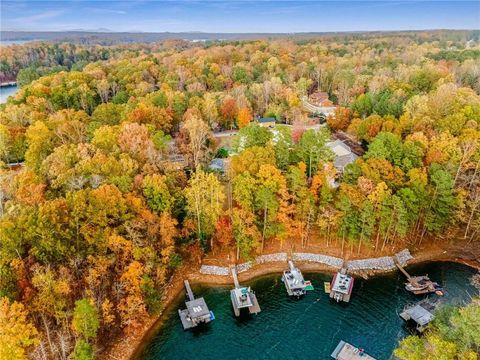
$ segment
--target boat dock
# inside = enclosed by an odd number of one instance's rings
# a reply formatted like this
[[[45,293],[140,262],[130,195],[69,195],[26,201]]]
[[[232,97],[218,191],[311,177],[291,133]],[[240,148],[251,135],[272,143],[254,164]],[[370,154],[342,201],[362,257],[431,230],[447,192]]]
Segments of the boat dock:
[[[430,322],[434,320],[435,317],[433,313],[435,311],[436,305],[426,300],[409,307],[406,307],[403,312],[400,313],[400,317],[407,323],[412,322],[415,324],[415,328],[418,332],[422,333],[427,327]]]
[[[241,287],[238,280],[236,269],[232,266],[231,271],[235,287],[235,288],[230,291],[232,305],[234,312],[237,317],[240,316],[241,309],[248,308],[249,314],[258,314],[261,310],[258,301],[254,292],[250,287]]]
[[[17,82],[15,81],[12,81],[8,82],[4,82],[0,83],[0,87],[8,87],[17,86]]]
[[[428,275],[420,276],[411,276],[403,267],[399,262],[395,260],[395,264],[400,271],[406,276],[408,282],[405,285],[405,289],[410,292],[416,295],[420,295],[434,293],[438,295],[443,295],[442,288],[438,283],[434,282],[429,279]]]
[[[310,281],[305,281],[302,272],[294,265],[293,261],[289,260],[288,262],[289,268],[283,272],[282,281],[284,282],[288,295],[293,296],[299,297],[306,294],[306,290],[313,290],[313,286],[312,286]]]
[[[365,353],[363,349],[354,346],[342,340],[339,343],[331,355],[331,357],[337,360],[376,360],[376,359]]]
[[[193,293],[189,284],[188,280],[184,280],[184,284],[186,291],[187,296],[187,300],[185,303],[187,308],[182,310],[178,310],[178,311],[184,330],[190,329],[195,327],[202,323],[207,323],[214,320],[213,312],[209,310],[203,297],[195,299]]]
[[[346,268],[342,268],[341,271],[336,273],[333,278],[331,283],[330,290],[330,297],[338,302],[340,301],[349,302],[351,297],[351,294],[353,289],[354,279],[351,275],[347,274]]]

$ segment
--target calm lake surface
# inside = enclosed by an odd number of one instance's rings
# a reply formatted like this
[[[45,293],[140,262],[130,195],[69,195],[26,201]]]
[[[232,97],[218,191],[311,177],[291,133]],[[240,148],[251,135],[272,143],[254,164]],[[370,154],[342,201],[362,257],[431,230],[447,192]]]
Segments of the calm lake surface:
[[[11,96],[12,96],[17,92],[18,88],[17,86],[7,86],[5,87],[0,87],[0,104],[4,103],[6,102],[8,97]]]
[[[311,280],[316,288],[299,301],[288,297],[279,274],[267,276],[245,283],[255,289],[262,311],[257,315],[236,319],[230,305],[229,287],[193,287],[194,295],[205,297],[208,307],[215,313],[216,319],[205,327],[191,331],[184,331],[177,313],[179,307],[183,308],[185,297],[183,293],[165,314],[165,322],[140,355],[140,359],[287,359],[331,359],[330,354],[341,339],[363,348],[378,360],[387,360],[400,339],[409,334],[398,314],[405,306],[419,300],[404,290],[404,277],[397,273],[365,280],[356,278],[352,298],[350,304],[339,304],[332,302],[324,292],[323,282],[331,280],[331,275],[316,273],[304,274],[306,280]],[[441,299],[446,303],[465,303],[477,290],[468,282],[476,270],[460,264],[438,262],[407,267],[411,274],[427,274],[445,287],[446,295]]]

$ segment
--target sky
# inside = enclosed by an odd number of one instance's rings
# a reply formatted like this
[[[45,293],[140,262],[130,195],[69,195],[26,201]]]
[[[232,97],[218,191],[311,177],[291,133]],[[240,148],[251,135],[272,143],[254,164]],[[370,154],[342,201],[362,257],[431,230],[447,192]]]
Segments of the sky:
[[[75,0],[42,1],[34,0],[1,0],[1,30],[46,31],[86,30],[94,31],[99,30],[139,32],[184,32],[197,31],[201,32],[250,33],[254,32],[273,33],[394,30],[453,29],[480,29],[480,1],[419,1],[397,0],[375,1],[238,1],[219,0],[199,1],[192,0],[166,1],[130,0],[91,1]]]

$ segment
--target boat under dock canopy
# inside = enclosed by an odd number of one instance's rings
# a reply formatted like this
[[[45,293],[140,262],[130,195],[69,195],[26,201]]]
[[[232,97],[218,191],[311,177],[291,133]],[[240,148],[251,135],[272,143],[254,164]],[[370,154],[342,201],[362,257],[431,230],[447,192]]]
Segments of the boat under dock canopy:
[[[254,292],[250,287],[244,287],[240,286],[235,268],[232,267],[231,271],[235,286],[230,292],[231,300],[233,309],[236,316],[240,316],[240,310],[247,307],[250,314],[258,314],[261,310],[258,301]]]
[[[353,288],[354,280],[352,276],[346,273],[346,269],[343,269],[335,274],[332,280],[330,291],[330,298],[332,298],[338,302],[340,301],[349,302]]]
[[[288,262],[289,268],[283,272],[282,281],[284,282],[288,295],[300,297],[300,296],[305,295],[307,290],[313,290],[313,286],[312,286],[310,281],[305,281],[302,273],[294,264],[290,259]]]

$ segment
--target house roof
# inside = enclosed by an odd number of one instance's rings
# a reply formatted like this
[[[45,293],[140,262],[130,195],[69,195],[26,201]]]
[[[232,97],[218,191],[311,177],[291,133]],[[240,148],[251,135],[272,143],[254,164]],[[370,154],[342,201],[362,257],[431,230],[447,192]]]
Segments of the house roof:
[[[269,118],[258,118],[257,121],[261,123],[274,122],[276,122],[276,119],[272,117],[267,117]]]
[[[342,141],[337,139],[337,140],[329,142],[325,145],[333,151],[335,155],[335,159],[334,164],[337,169],[342,169],[349,164],[355,161],[359,157],[353,153],[348,145],[347,145]]]
[[[225,159],[221,158],[215,158],[210,162],[209,167],[212,170],[223,172],[225,171]]]
[[[315,101],[318,102],[322,102],[329,99],[328,93],[324,92],[314,92],[316,93],[312,93],[309,97],[310,99]]]

